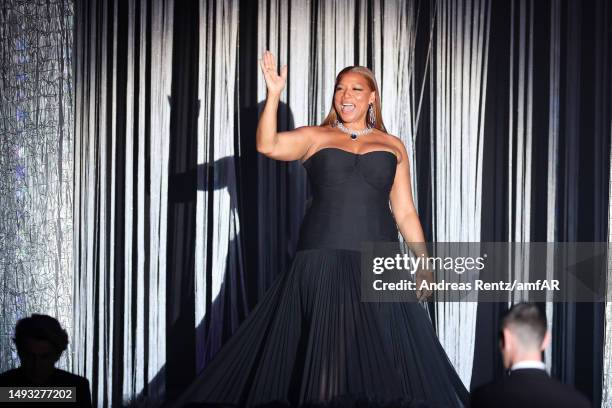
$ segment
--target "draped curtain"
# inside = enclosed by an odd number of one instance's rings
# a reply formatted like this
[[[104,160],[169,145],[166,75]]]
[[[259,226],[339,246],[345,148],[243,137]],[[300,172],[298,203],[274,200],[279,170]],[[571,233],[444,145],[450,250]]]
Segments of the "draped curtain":
[[[265,86],[257,60],[265,49],[271,49],[280,65],[289,64],[288,83],[279,108],[279,130],[320,123],[330,108],[335,74],[346,65],[366,65],[375,72],[381,89],[383,113],[389,132],[403,139],[410,156],[414,195],[428,241],[604,241],[607,235],[610,141],[610,29],[605,23],[612,12],[605,1],[573,2],[568,0],[491,2],[483,0],[397,1],[368,0],[339,1],[201,1],[197,2],[97,0],[77,3],[75,10],[75,321],[75,368],[90,378],[98,406],[127,403],[155,405],[182,392],[224,344],[277,276],[289,268],[309,192],[304,169],[296,162],[276,162],[256,153],[255,130],[265,97]],[[602,304],[548,304],[548,315],[555,340],[546,360],[552,373],[582,390],[598,405],[602,393],[605,311]],[[467,386],[476,386],[503,374],[496,343],[500,314],[509,304],[437,303],[429,307],[440,339]]]
[[[232,333],[247,313],[244,252],[242,248],[241,227],[238,209],[236,157],[239,153],[236,143],[240,136],[235,125],[236,109],[238,98],[237,88],[238,3],[226,1],[211,2],[200,1],[199,28],[198,99],[200,103],[197,134],[197,185],[196,234],[195,251],[195,308],[197,371],[201,370],[208,359],[213,356],[226,338],[223,333]],[[201,69],[204,67],[214,67],[214,69]]]
[[[602,407],[607,408],[612,407],[612,302],[606,302],[605,313],[605,320],[603,372]],[[610,171],[608,195],[609,199],[608,218],[608,242],[612,242],[612,145],[610,151]],[[611,293],[610,282],[612,282],[612,256],[608,256],[608,279],[607,294]]]
[[[520,1],[497,3],[492,9],[485,128],[481,240],[486,241],[546,241],[550,242],[607,241],[606,220],[609,205],[608,186],[612,88],[610,64],[612,32],[605,22],[610,19],[612,10],[606,1]],[[540,305],[546,311],[554,342],[546,352],[545,361],[550,372],[564,382],[573,384],[593,401],[594,406],[611,402],[601,400],[602,383],[604,307],[602,303],[549,303]],[[472,387],[503,374],[494,333],[499,327],[499,314],[521,298],[514,298],[507,304],[478,304],[477,325]],[[528,279],[529,269],[522,266],[520,256],[516,261],[524,277]]]
[[[484,118],[487,96],[488,43],[490,32],[490,3],[486,1],[441,1],[436,3],[433,13],[435,30],[432,39],[432,62],[430,66],[430,140],[432,198],[431,205],[433,214],[431,239],[436,242],[480,242],[482,193],[482,170]],[[440,294],[436,309],[436,326],[440,340],[463,382],[469,388],[472,369],[472,359],[464,357],[474,355],[474,332],[477,306],[476,302],[445,302],[444,294]]]
[[[75,97],[74,101],[75,123],[74,280],[74,370],[91,379],[92,396],[99,406],[120,406],[145,394],[150,401],[158,401],[163,392],[166,343],[166,295],[169,150],[172,60],[173,1],[140,2],[132,1],[75,2]]]

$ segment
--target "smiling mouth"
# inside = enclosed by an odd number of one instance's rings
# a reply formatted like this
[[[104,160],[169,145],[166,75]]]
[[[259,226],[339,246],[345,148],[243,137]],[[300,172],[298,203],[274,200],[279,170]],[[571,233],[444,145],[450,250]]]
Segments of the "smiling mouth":
[[[343,113],[345,112],[347,113],[354,112],[356,108],[354,104],[346,103],[341,105],[341,109]]]

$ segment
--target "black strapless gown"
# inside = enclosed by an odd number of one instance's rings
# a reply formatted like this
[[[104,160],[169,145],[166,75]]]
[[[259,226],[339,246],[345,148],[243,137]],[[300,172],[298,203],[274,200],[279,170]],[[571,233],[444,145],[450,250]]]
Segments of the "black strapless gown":
[[[417,303],[369,303],[360,301],[360,249],[362,241],[398,241],[398,231],[389,207],[389,196],[398,160],[392,152],[379,151],[357,154],[336,148],[323,148],[304,162],[313,191],[313,201],[302,222],[296,254],[290,269],[280,276],[234,334],[176,404],[181,406],[188,402],[211,402],[250,406],[282,401],[293,406],[327,402],[335,406],[366,400],[373,405],[393,402],[403,406],[460,407],[467,405],[468,393],[449,361],[437,338],[425,309]]]

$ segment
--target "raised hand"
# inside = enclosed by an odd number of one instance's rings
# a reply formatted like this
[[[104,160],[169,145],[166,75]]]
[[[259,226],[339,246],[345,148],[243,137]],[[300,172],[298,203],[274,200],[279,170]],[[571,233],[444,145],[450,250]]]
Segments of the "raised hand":
[[[280,72],[280,76],[277,72],[277,66],[273,55],[270,51],[266,50],[259,62],[266,82],[268,93],[280,94],[285,87],[287,76],[287,65],[282,65]]]

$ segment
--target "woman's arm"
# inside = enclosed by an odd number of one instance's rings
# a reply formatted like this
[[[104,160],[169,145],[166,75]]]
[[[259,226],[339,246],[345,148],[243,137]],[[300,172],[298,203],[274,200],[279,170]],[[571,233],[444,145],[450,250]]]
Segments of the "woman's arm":
[[[409,160],[404,144],[397,138],[397,148],[401,151],[401,156],[397,165],[395,178],[390,195],[391,206],[394,217],[399,230],[410,249],[415,256],[421,256],[428,257],[428,254],[423,231],[413,200],[410,171]],[[423,280],[433,282],[433,272],[429,270],[421,270],[417,272],[417,289]],[[431,296],[432,291],[423,291],[417,290],[417,296],[421,301]]]
[[[267,98],[257,126],[256,141],[257,151],[273,159],[289,161],[299,159],[305,155],[311,143],[311,127],[305,126],[289,131],[281,132],[277,132],[277,116],[280,99],[280,95],[285,86],[287,75],[287,65],[282,66],[280,75],[278,75],[274,56],[267,50],[259,61],[267,86]]]

